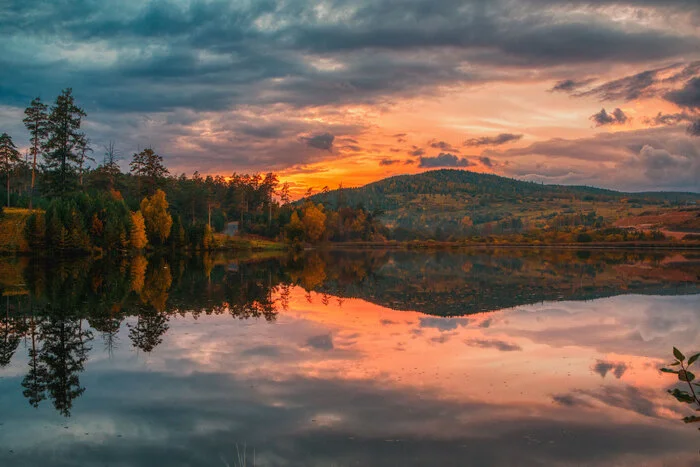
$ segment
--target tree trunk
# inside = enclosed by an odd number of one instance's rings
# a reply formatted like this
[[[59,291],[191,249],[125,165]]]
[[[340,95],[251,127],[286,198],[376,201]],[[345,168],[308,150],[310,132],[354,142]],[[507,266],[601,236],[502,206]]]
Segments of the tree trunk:
[[[9,209],[10,205],[10,173],[8,169],[7,178],[7,206]]]

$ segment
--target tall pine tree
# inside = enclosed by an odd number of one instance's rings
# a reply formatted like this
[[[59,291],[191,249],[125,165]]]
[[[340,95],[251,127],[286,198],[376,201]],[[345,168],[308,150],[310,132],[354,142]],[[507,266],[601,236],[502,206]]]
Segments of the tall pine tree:
[[[31,188],[33,192],[35,186],[37,158],[43,153],[48,133],[48,118],[47,107],[38,96],[30,102],[30,106],[25,109],[25,117],[23,121],[30,134],[30,145],[29,152],[32,157],[32,169]],[[31,197],[30,199],[30,208],[31,206]]]
[[[10,183],[11,175],[15,168],[21,162],[20,154],[11,138],[7,133],[3,133],[0,137],[0,171],[5,173],[7,182],[6,186],[7,194],[7,207],[10,207]]]
[[[47,187],[50,194],[62,196],[72,191],[76,184],[78,176],[78,167],[81,161],[81,149],[87,146],[86,137],[80,130],[82,119],[86,114],[83,109],[76,105],[71,88],[67,88],[58,96],[49,116],[45,158],[45,170],[47,178]]]

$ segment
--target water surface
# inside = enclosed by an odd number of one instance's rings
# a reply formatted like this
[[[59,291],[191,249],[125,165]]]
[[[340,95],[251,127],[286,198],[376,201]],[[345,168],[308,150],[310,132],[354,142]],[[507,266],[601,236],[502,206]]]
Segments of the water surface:
[[[688,253],[504,250],[463,252],[330,252],[248,261],[218,256],[191,258],[157,257],[44,263],[24,258],[0,261],[0,287],[4,299],[0,347],[0,465],[221,466],[248,465],[268,466],[567,465],[699,465],[700,433],[679,421],[689,410],[664,393],[674,379],[658,372],[674,344],[689,351],[700,349],[700,256]]]

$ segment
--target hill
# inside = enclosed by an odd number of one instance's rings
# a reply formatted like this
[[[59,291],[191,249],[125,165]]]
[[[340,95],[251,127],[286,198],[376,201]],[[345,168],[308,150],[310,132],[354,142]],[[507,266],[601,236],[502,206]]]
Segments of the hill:
[[[517,180],[490,174],[477,173],[464,170],[436,170],[419,174],[394,176],[357,188],[343,188],[313,195],[308,199],[332,209],[361,206],[379,214],[381,221],[389,228],[423,233],[437,238],[469,232],[473,234],[510,232],[530,228],[546,228],[565,224],[596,226],[611,225],[617,220],[632,215],[639,215],[648,210],[698,204],[700,197],[698,193],[653,192],[629,193],[587,186],[548,185]],[[575,220],[571,217],[582,217],[583,220]]]

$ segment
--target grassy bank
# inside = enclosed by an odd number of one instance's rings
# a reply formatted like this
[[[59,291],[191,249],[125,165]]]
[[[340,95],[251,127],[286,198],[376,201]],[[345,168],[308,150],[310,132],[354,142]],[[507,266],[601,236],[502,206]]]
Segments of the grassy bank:
[[[16,253],[28,251],[28,246],[24,236],[24,228],[27,219],[32,212],[28,209],[14,208],[4,208],[2,216],[0,216],[0,253]]]

